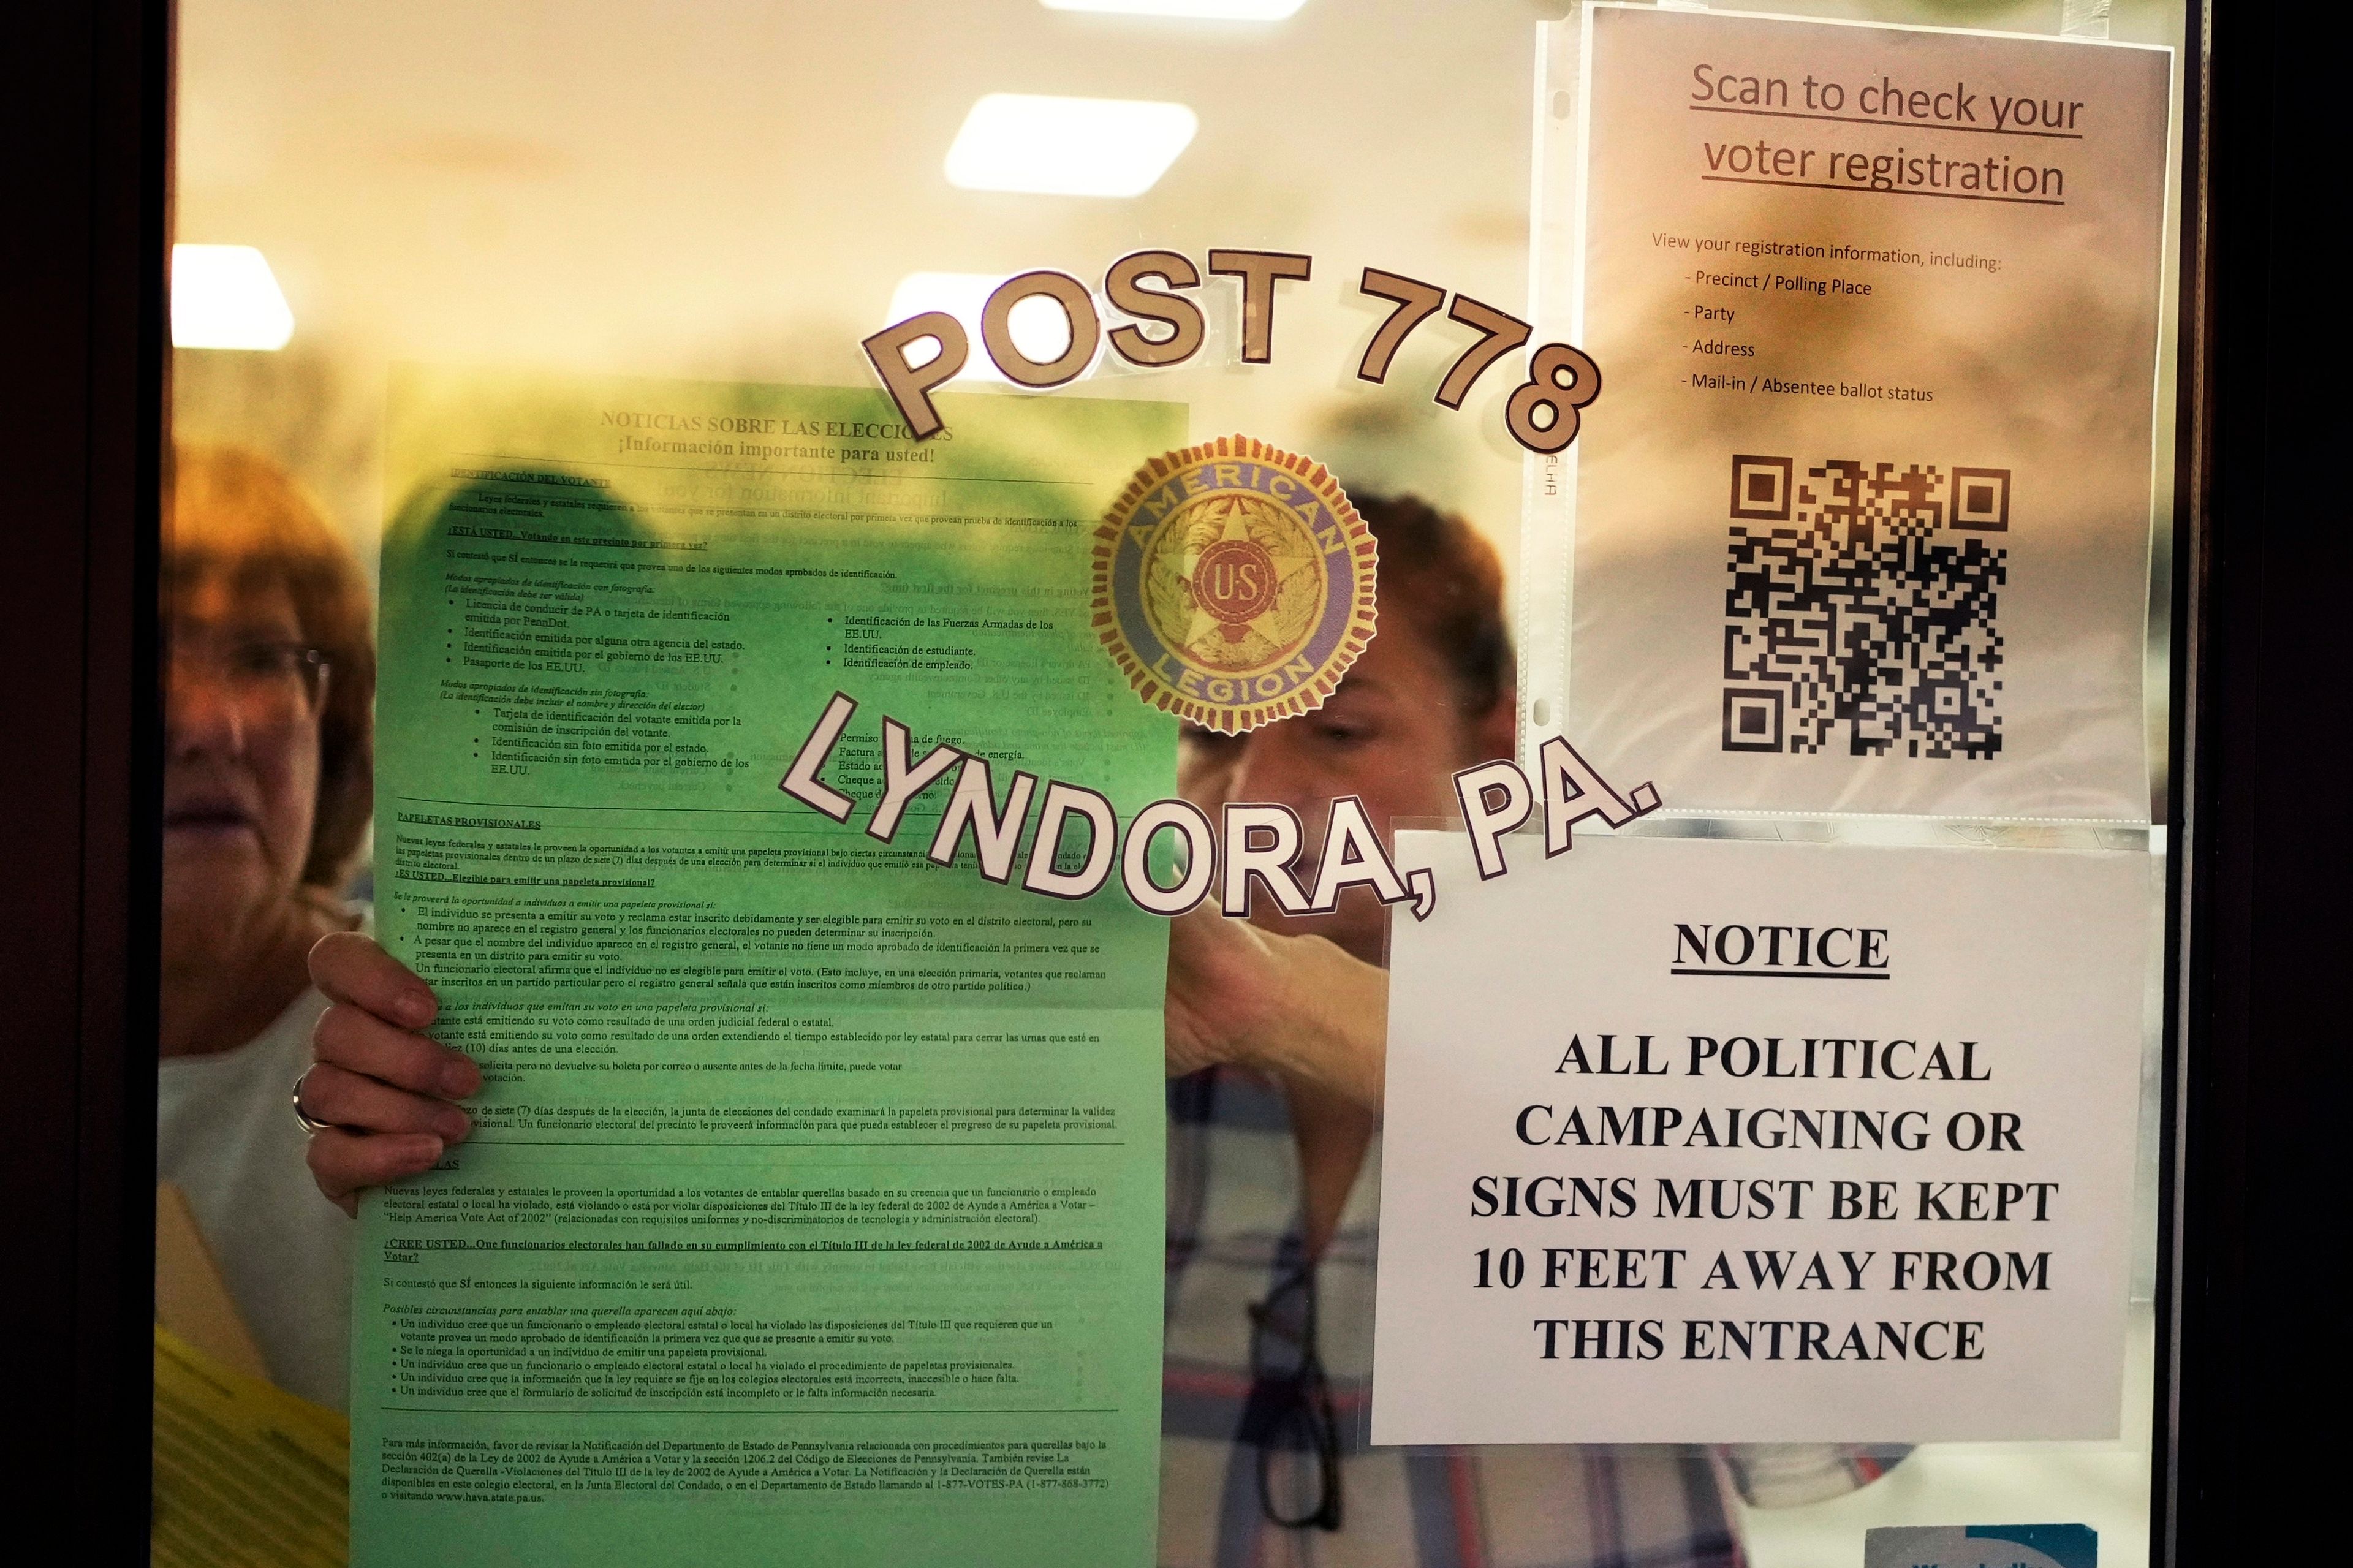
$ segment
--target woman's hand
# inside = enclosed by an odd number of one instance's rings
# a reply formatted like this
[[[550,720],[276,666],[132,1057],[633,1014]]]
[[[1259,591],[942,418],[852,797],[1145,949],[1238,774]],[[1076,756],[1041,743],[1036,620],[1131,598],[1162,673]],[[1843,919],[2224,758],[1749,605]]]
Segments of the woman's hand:
[[[1222,1063],[1248,1064],[1255,1040],[1272,1026],[1279,1015],[1285,974],[1271,944],[1282,941],[1243,921],[1225,919],[1216,908],[1204,905],[1170,921],[1166,1010],[1167,1074],[1173,1078]]]
[[[454,1102],[479,1090],[482,1075],[470,1058],[423,1035],[438,1013],[438,1001],[425,983],[369,936],[340,931],[321,939],[309,952],[310,977],[332,1003],[313,1030],[314,1064],[301,1082],[302,1110],[313,1120],[334,1124],[311,1137],[307,1163],[322,1194],[354,1215],[357,1193],[428,1170],[448,1146],[469,1136],[471,1119]]]
[[[1223,1062],[1247,1067],[1325,1092],[1363,1110],[1377,1113],[1381,1106],[1386,1058],[1387,975],[1320,937],[1276,935],[1205,905],[1171,921],[1166,1012],[1167,1070],[1172,1077]]]

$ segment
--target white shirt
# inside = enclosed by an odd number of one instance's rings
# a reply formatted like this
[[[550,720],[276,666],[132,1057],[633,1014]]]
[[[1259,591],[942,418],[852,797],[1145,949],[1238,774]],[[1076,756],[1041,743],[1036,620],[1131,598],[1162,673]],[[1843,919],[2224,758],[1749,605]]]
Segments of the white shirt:
[[[179,1186],[276,1383],[294,1394],[339,1410],[347,1408],[353,1221],[319,1192],[305,1163],[306,1137],[290,1111],[290,1088],[312,1061],[311,1031],[328,1003],[310,988],[254,1039],[230,1051],[160,1060],[157,1151],[158,1178]]]

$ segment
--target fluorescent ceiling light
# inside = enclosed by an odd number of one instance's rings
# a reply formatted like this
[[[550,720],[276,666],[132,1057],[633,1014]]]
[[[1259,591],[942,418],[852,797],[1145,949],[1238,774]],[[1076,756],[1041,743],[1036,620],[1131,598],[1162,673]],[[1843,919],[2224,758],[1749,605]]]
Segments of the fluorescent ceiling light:
[[[174,347],[273,351],[282,348],[293,333],[294,317],[264,255],[253,247],[182,244],[174,246],[171,292],[172,337]]]
[[[1267,22],[1286,19],[1299,10],[1305,0],[1041,0],[1046,8],[1060,11],[1158,16],[1185,19]]]
[[[990,359],[982,339],[982,312],[988,296],[1012,274],[918,272],[903,278],[893,290],[884,324],[895,324],[924,311],[941,310],[955,318],[965,329],[969,346],[965,365],[951,382],[1010,384]],[[1067,320],[1056,303],[1046,297],[1030,297],[1015,305],[1008,324],[1016,347],[1037,363],[1051,363],[1065,352],[1070,342]],[[1092,374],[1103,354],[1101,340],[1082,378]],[[1094,300],[1098,313],[1110,320],[1108,302],[1098,294]]]
[[[981,98],[970,110],[945,159],[946,176],[959,188],[1072,195],[1131,197],[1149,190],[1194,138],[1198,123],[1192,110],[1178,103],[993,93]]]

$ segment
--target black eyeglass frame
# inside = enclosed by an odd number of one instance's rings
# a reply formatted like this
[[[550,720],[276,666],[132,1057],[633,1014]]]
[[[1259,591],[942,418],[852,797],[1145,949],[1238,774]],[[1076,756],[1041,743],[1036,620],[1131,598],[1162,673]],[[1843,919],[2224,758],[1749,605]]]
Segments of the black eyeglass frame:
[[[1262,1515],[1271,1522],[1287,1529],[1316,1529],[1337,1532],[1344,1521],[1338,1423],[1327,1375],[1321,1360],[1317,1331],[1318,1300],[1314,1266],[1310,1263],[1292,1270],[1261,1300],[1246,1307],[1251,1324],[1250,1358],[1252,1409],[1267,1394],[1288,1401],[1268,1425],[1250,1436],[1257,1448],[1256,1473]],[[1278,1507],[1271,1472],[1278,1445],[1268,1440],[1295,1421],[1303,1424],[1316,1461],[1317,1500],[1313,1508],[1293,1517]],[[1298,1350],[1295,1370],[1287,1374],[1271,1373],[1263,1346],[1268,1334],[1293,1341]],[[1299,1332],[1294,1340],[1276,1320],[1276,1305],[1296,1291],[1303,1299]]]

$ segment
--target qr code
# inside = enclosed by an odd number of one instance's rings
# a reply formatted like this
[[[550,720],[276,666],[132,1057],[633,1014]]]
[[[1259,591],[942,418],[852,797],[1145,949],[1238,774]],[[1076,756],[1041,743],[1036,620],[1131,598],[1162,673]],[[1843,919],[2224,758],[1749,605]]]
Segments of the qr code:
[[[2007,549],[1988,540],[2009,530],[2010,469],[1831,458],[1803,465],[1788,457],[1739,455],[1733,458],[1724,655],[1723,749],[1733,752],[1820,754],[1842,737],[1849,754],[1990,760],[2001,751],[2002,640],[1998,621],[1999,591],[2007,579]]]

